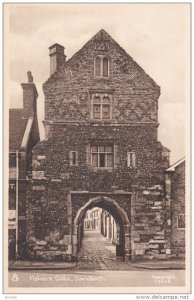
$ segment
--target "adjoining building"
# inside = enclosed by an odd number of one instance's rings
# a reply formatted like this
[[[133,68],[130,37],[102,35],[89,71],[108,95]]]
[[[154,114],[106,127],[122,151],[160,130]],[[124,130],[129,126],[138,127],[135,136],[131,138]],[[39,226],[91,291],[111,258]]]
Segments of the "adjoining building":
[[[102,209],[94,207],[90,210],[87,211],[84,220],[84,231],[91,230],[97,231],[96,230],[100,231],[101,227],[101,217]]]
[[[45,97],[45,118],[44,123],[46,135],[46,140],[38,143],[33,150],[31,177],[29,183],[26,210],[26,225],[28,246],[34,249],[35,257],[39,259],[49,260],[56,259],[68,260],[75,259],[80,248],[83,235],[83,222],[86,212],[94,207],[98,207],[107,211],[114,218],[117,230],[116,249],[116,255],[121,256],[126,260],[145,259],[149,258],[166,259],[171,257],[171,223],[172,219],[171,204],[165,196],[164,183],[164,174],[169,165],[169,150],[158,141],[158,99],[160,95],[160,88],[155,82],[112,38],[107,32],[101,30],[67,61],[63,46],[56,44],[50,47],[50,78],[42,85]]]
[[[185,227],[186,229],[185,222],[185,167],[185,158],[181,159],[167,169],[166,174],[165,182],[166,186],[166,196],[169,202],[171,200],[172,214],[172,222],[171,241],[172,253],[178,258],[185,258]]]
[[[101,233],[107,238],[114,244],[118,243],[117,242],[117,228],[116,223],[114,219],[111,214],[106,211],[107,210],[102,210],[101,219]]]
[[[31,150],[40,140],[37,116],[37,99],[38,95],[35,84],[33,82],[33,78],[30,71],[28,74],[28,83],[22,83],[23,93],[23,109],[10,109],[9,112],[9,204],[8,227],[9,259],[14,259],[20,257],[21,248],[25,247],[26,241],[26,191],[28,183],[28,177],[31,172],[32,153]]]

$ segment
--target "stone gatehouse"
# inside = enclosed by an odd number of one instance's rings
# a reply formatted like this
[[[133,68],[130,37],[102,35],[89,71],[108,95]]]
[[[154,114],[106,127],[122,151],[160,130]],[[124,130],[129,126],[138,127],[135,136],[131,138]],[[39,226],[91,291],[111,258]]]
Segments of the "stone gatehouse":
[[[161,145],[157,138],[158,122],[158,99],[160,95],[160,88],[144,71],[105,31],[101,30],[67,61],[63,46],[56,44],[50,47],[50,78],[42,85],[45,97],[45,118],[44,123],[46,135],[46,139],[38,144],[33,150],[32,171],[27,197],[26,208],[27,242],[34,250],[38,259],[59,259],[70,260],[75,258],[80,248],[83,234],[83,219],[87,210],[93,207],[99,207],[108,211],[114,218],[117,225],[118,239],[116,247],[116,254],[126,259],[167,258],[171,256],[170,227],[171,218],[170,209],[170,203],[165,197],[163,184],[164,180],[164,172],[169,166],[169,150]]]

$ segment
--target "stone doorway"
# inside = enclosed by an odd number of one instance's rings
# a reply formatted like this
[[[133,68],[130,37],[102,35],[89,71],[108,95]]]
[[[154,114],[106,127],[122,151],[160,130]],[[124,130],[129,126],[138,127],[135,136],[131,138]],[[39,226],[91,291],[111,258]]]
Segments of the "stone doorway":
[[[76,257],[82,245],[83,233],[83,221],[85,217],[86,212],[91,209],[95,207],[101,208],[105,210],[112,215],[116,223],[118,235],[116,247],[116,257],[123,258],[123,260],[128,261],[130,257],[131,251],[131,243],[130,239],[131,233],[131,229],[128,217],[126,213],[119,205],[116,201],[108,197],[103,196],[99,196],[91,199],[82,206],[78,211],[74,220],[73,229],[73,255]]]

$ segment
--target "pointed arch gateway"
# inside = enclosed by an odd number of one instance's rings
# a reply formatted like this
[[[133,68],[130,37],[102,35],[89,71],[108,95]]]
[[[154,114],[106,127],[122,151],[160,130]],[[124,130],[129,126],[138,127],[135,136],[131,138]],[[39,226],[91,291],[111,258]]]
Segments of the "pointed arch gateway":
[[[81,243],[82,235],[80,231],[80,226],[84,218],[86,211],[94,207],[98,207],[104,209],[110,213],[114,218],[117,225],[118,233],[118,237],[116,247],[116,256],[121,257],[121,255],[127,262],[131,255],[131,239],[130,241],[131,233],[131,228],[130,223],[128,217],[126,213],[119,205],[115,200],[105,196],[99,196],[91,199],[82,206],[78,211],[74,220],[73,227],[73,254],[76,258],[78,252],[80,248]]]

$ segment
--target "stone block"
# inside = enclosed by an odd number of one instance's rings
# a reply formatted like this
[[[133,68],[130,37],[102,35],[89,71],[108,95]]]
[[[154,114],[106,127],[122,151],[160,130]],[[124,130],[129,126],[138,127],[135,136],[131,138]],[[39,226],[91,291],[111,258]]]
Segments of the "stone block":
[[[32,178],[35,179],[44,179],[44,171],[32,171]]]
[[[65,235],[63,239],[65,245],[71,245],[71,235]]]
[[[42,160],[46,159],[46,156],[44,155],[38,155],[37,158],[38,160]]]
[[[163,229],[162,231],[157,231],[156,234],[158,235],[162,235],[162,237],[165,233]]]
[[[32,165],[34,168],[40,166],[40,162],[38,160],[34,159],[33,158]]]
[[[153,249],[152,252],[153,253],[159,254],[159,250]]]
[[[150,191],[146,190],[145,190],[141,193],[144,195],[149,195],[150,193]]]
[[[62,181],[62,179],[51,179],[51,182],[61,183]]]
[[[50,250],[54,251],[58,249],[58,247],[56,246],[50,246]]]
[[[154,258],[153,254],[149,254],[151,255],[144,255],[144,259],[153,260]]]
[[[47,245],[47,241],[43,240],[37,240],[36,243],[36,245],[40,246],[44,246]]]
[[[159,221],[161,220],[161,214],[157,214],[156,216],[156,220]]]
[[[65,241],[63,240],[59,240],[59,245],[64,245],[65,243]]]
[[[164,244],[165,242],[165,240],[155,240],[153,239],[149,241],[149,244]]]
[[[72,245],[68,245],[67,254],[72,254]]]
[[[152,191],[151,190],[150,195],[155,196],[160,196],[161,194],[161,192],[159,191]]]
[[[45,190],[45,186],[41,185],[39,186],[32,186],[32,189],[35,190],[40,191],[41,190]]]
[[[162,206],[154,206],[150,208],[153,210],[162,210]]]
[[[166,254],[163,254],[153,253],[154,258],[157,259],[165,260],[167,258]]]
[[[160,235],[158,236],[156,235],[152,238],[155,240],[163,240],[164,238],[164,236]]]
[[[145,249],[136,249],[135,251],[135,255],[144,255],[145,253]]]
[[[166,254],[169,255],[171,254],[171,249],[169,248],[167,249],[166,250]]]
[[[150,244],[149,247],[151,249],[159,249],[159,244]]]

